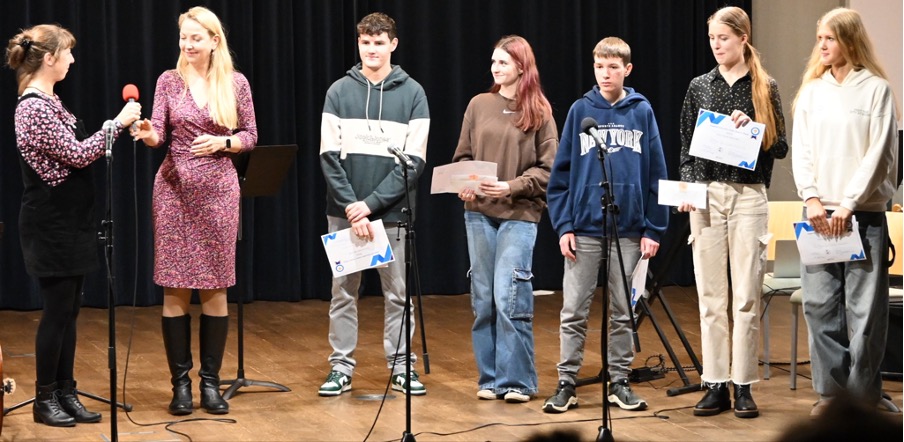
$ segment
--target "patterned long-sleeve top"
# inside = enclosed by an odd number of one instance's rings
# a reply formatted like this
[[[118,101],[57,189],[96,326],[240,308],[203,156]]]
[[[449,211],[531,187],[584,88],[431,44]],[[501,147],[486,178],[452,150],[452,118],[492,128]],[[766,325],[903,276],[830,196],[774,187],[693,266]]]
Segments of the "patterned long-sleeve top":
[[[35,98],[26,98],[20,102],[15,111],[15,126],[17,145],[24,160],[49,186],[55,186],[65,181],[74,168],[84,168],[105,154],[104,130],[100,130],[82,141],[77,140],[75,131],[77,118],[67,110],[58,96],[36,94]],[[114,141],[120,134],[122,127],[115,119],[115,128],[113,132]]]

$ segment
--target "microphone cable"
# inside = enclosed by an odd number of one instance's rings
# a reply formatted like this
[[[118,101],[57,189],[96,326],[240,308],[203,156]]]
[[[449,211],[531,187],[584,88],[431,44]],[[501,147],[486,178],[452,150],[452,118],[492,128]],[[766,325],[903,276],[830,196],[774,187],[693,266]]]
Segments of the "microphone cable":
[[[395,375],[393,372],[395,366],[396,358],[398,358],[401,342],[406,330],[404,319],[400,324],[398,337],[396,342],[394,359],[393,360],[393,367],[390,371],[390,375],[387,382],[377,411],[371,426],[364,438],[362,442],[367,442],[372,433],[375,428],[380,417],[387,398],[392,382],[392,380]],[[415,320],[414,319],[409,309],[403,308],[403,318],[407,316],[409,321]],[[397,226],[396,241],[405,241],[400,237],[401,227]],[[411,348],[406,348],[405,358],[410,358],[412,353]],[[407,277],[407,267],[406,270],[406,299],[409,292]],[[410,378],[405,380],[410,391],[411,385]],[[411,393],[409,392],[403,392],[405,396]],[[405,307],[414,307],[412,304]],[[405,244],[407,252],[408,244]],[[361,283],[364,284],[363,277]],[[406,359],[406,364],[410,362]],[[401,165],[404,167],[404,163]],[[379,277],[382,279],[382,275]]]

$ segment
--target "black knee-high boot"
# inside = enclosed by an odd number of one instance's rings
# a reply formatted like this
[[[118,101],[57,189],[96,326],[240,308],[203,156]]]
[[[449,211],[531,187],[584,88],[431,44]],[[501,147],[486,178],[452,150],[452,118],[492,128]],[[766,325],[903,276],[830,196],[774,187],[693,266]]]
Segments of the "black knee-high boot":
[[[162,317],[163,340],[171,376],[173,398],[167,410],[174,415],[186,415],[192,413],[192,402],[191,381],[189,375],[192,366],[191,343],[191,315],[185,315],[176,317]]]
[[[76,420],[63,409],[58,400],[60,392],[57,383],[55,382],[48,385],[36,385],[36,395],[33,407],[33,418],[34,422],[56,427],[68,427],[76,425]]]
[[[67,414],[73,417],[77,423],[96,423],[101,421],[102,415],[99,413],[88,411],[77,397],[76,380],[59,380],[58,385],[60,390],[60,394],[58,401]]]
[[[200,338],[201,368],[199,372],[201,379],[200,389],[201,393],[201,407],[211,414],[226,414],[229,410],[228,404],[222,397],[219,387],[219,372],[221,367],[227,336],[229,320],[228,316],[221,317],[204,315],[202,313],[201,319]]]

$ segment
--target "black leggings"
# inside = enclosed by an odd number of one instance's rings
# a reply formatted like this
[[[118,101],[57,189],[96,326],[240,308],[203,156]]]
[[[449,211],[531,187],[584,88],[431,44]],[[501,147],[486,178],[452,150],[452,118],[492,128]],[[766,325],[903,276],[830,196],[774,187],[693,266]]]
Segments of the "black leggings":
[[[81,303],[81,298],[84,275],[61,277],[46,277],[38,278],[39,287],[44,302],[43,313],[36,333],[35,352],[37,384],[42,386],[51,384],[59,380],[72,380],[76,345],[76,325]]]

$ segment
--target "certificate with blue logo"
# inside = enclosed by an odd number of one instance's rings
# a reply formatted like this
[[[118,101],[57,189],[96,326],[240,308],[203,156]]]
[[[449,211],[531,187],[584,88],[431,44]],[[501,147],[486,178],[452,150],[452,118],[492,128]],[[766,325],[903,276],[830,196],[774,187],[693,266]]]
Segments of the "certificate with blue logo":
[[[764,124],[751,121],[742,127],[736,128],[729,115],[722,114],[704,109],[699,109],[689,153],[693,156],[749,170],[755,169],[765,127]]]
[[[382,220],[371,221],[374,236],[373,240],[357,237],[350,228],[322,235],[322,242],[326,252],[334,278],[346,275],[371,268],[384,266],[395,260]]]
[[[804,221],[793,223],[801,262],[806,265],[810,265],[857,261],[861,261],[866,259],[864,250],[859,232],[859,226],[855,215],[851,218],[851,228],[839,237],[819,235],[808,221]]]

